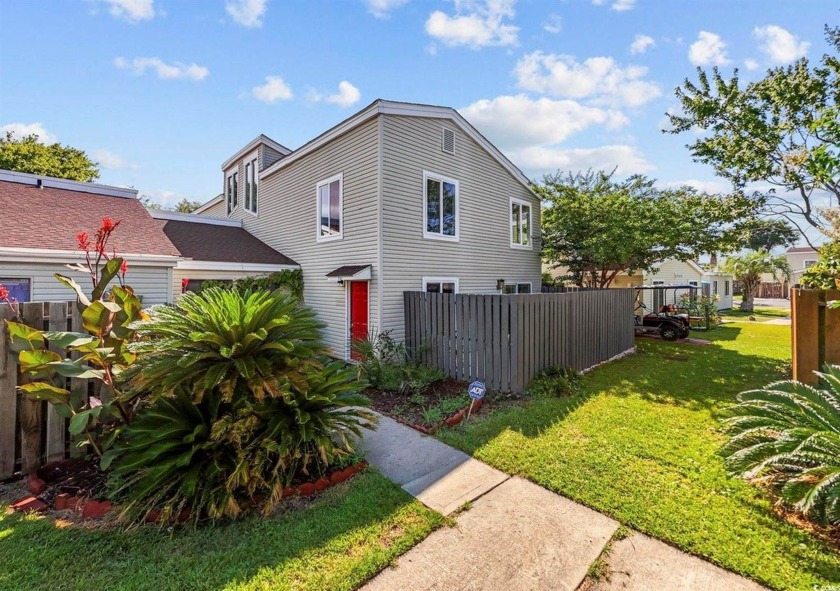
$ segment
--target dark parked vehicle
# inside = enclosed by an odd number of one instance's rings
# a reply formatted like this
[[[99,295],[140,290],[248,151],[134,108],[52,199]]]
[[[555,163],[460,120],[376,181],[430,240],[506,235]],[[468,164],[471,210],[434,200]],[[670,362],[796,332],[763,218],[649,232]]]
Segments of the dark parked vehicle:
[[[687,338],[691,329],[688,312],[677,307],[679,300],[678,291],[687,292],[693,297],[699,288],[690,284],[668,284],[664,285],[641,286],[636,288],[635,330],[637,335],[656,334],[666,341],[674,341]],[[647,290],[653,294],[653,303],[656,310],[652,311],[645,305],[644,294]]]

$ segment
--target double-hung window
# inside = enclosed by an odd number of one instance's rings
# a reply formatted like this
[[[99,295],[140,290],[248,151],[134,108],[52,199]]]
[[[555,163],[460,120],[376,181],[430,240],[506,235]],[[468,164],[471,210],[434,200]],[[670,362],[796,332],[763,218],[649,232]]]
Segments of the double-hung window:
[[[458,225],[459,221],[458,206],[458,182],[429,172],[424,172],[424,237],[428,238],[458,241]]]
[[[511,247],[524,248],[532,248],[531,241],[531,206],[528,202],[516,199],[511,199],[510,225],[511,229],[510,241]]]
[[[257,189],[258,185],[257,164],[257,159],[256,158],[245,164],[245,209],[253,213],[257,213]]]
[[[238,173],[233,171],[227,178],[226,194],[227,210],[227,214],[230,215],[237,205],[238,181]]]
[[[343,235],[343,176],[340,174],[320,182],[316,186],[317,210],[317,241],[340,239]]]

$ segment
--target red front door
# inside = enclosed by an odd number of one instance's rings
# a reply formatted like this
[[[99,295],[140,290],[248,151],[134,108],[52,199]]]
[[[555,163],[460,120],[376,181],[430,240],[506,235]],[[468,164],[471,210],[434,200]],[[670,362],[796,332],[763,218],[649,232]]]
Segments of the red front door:
[[[354,281],[350,283],[350,332],[351,346],[353,341],[364,340],[368,338],[368,291],[369,283],[366,281]],[[357,358],[356,353],[351,353],[352,358]]]

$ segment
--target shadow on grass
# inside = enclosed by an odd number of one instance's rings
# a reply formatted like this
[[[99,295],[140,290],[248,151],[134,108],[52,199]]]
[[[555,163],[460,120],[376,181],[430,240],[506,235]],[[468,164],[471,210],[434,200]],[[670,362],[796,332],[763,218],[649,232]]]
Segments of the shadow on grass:
[[[51,519],[0,514],[0,588],[7,589],[264,589],[354,589],[426,535],[437,524],[434,516],[378,473],[367,473],[328,491],[310,506],[270,518],[250,517],[234,523],[171,531],[146,526],[132,531],[64,526]]]

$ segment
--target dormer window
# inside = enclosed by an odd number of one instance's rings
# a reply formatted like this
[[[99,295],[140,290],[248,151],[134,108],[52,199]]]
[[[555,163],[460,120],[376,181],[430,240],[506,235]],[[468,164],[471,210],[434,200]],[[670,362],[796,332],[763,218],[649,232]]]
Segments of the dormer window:
[[[227,176],[226,192],[227,214],[229,216],[236,207],[238,203],[237,192],[238,194],[238,172],[234,172]]]
[[[257,189],[258,185],[257,164],[257,159],[255,158],[245,164],[245,209],[253,213],[257,213]]]

